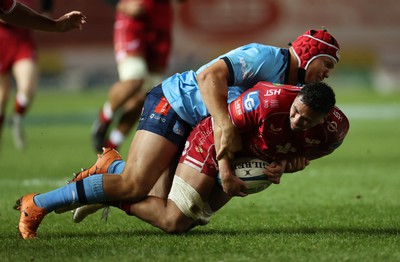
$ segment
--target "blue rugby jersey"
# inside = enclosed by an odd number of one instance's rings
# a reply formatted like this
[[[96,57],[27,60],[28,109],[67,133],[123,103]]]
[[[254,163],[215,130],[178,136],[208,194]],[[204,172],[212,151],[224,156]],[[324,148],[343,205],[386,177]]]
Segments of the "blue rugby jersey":
[[[165,96],[172,107],[182,119],[191,125],[194,126],[209,114],[200,94],[199,87],[196,79],[196,75],[220,59],[224,59],[229,69],[228,94],[228,102],[233,100],[246,90],[252,87],[260,81],[266,81],[284,84],[290,57],[289,50],[285,48],[281,48],[254,43],[252,43],[232,50],[227,53],[220,56],[199,68],[197,71],[190,70],[182,73],[178,73],[166,79],[162,83],[162,88]]]

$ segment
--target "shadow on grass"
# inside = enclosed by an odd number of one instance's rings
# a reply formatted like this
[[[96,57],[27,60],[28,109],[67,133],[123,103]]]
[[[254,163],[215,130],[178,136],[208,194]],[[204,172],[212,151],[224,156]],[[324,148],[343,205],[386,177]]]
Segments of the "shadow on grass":
[[[195,236],[193,237],[206,236],[219,236],[223,237],[230,236],[236,236],[241,237],[259,235],[323,235],[327,234],[346,235],[350,234],[353,235],[388,236],[395,235],[400,235],[400,228],[386,228],[382,229],[376,228],[306,228],[302,228],[265,229],[248,229],[206,230],[201,229],[201,230],[194,229],[186,233],[181,235],[186,237]],[[62,237],[63,238],[68,237],[75,238],[110,237],[161,237],[180,236],[178,235],[168,234],[161,231],[145,230],[134,230],[130,231],[125,231],[89,232],[86,231],[81,233],[65,233],[59,236],[52,236],[52,238]]]

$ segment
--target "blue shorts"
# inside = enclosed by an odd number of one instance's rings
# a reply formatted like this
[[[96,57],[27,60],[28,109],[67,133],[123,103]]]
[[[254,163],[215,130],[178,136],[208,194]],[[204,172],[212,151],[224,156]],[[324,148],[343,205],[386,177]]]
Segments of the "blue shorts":
[[[147,94],[139,121],[137,130],[145,130],[159,135],[165,138],[180,148],[184,147],[186,140],[192,129],[190,125],[183,120],[181,118],[174,110],[164,96],[161,85],[155,87]]]

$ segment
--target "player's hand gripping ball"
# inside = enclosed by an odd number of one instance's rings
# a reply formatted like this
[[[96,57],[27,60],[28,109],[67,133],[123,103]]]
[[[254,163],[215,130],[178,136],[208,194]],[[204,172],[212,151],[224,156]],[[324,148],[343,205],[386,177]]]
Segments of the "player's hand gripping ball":
[[[234,174],[245,182],[249,189],[247,191],[248,194],[252,194],[260,192],[264,190],[270,186],[271,182],[267,178],[267,176],[262,171],[267,167],[269,163],[260,159],[253,157],[239,157],[231,160],[231,167],[234,172]],[[218,177],[218,183],[221,184],[221,179],[218,173],[217,179]]]

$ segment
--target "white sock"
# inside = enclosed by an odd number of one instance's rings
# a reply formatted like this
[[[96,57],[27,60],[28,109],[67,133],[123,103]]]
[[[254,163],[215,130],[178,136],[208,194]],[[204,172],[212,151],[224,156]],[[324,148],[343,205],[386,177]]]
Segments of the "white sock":
[[[113,129],[110,134],[109,138],[111,143],[114,145],[118,146],[122,144],[125,139],[125,135],[117,129]]]
[[[22,92],[18,92],[16,95],[16,100],[20,106],[26,107],[28,105],[29,101],[28,97],[23,93]]]
[[[106,102],[103,107],[102,112],[103,110],[103,115],[107,120],[111,120],[114,114],[114,113],[111,108],[111,106],[109,102]]]

